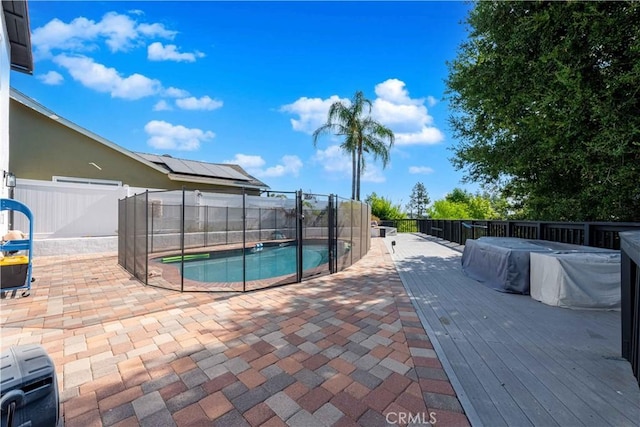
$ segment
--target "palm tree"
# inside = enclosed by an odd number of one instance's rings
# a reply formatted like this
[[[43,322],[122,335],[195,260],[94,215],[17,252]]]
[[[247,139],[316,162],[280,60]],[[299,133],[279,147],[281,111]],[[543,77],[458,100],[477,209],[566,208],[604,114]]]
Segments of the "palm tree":
[[[351,154],[352,158],[352,199],[360,201],[360,178],[365,168],[365,162],[364,153],[370,154],[376,159],[380,158],[385,168],[389,161],[389,152],[395,140],[393,132],[370,117],[372,105],[371,101],[365,98],[361,91],[357,91],[348,106],[341,101],[337,101],[330,106],[326,123],[313,132],[313,142],[315,148],[320,135],[331,133],[340,136],[344,136],[344,140],[341,146],[342,150]],[[388,145],[384,143],[387,139],[389,141]]]

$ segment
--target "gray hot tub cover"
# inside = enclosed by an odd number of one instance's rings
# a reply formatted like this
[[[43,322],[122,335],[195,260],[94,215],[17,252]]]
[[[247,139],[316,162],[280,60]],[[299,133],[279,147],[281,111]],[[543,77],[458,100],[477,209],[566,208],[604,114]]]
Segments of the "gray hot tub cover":
[[[482,237],[475,240],[470,238],[466,242],[462,257],[462,268],[466,275],[494,289],[504,292],[523,294],[530,294],[530,253],[598,253],[608,251],[604,249],[555,242],[507,237]]]
[[[620,276],[621,270],[621,256],[616,250],[611,253],[531,253],[530,258],[531,278],[531,297],[548,305],[568,308],[589,309],[601,309],[616,310],[620,308],[621,298]]]

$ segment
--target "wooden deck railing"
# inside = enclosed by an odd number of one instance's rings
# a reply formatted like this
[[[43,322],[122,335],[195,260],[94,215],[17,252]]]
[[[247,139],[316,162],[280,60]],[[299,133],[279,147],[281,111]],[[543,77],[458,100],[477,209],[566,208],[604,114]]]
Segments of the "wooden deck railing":
[[[621,299],[622,345],[622,356],[628,360],[631,364],[633,372],[640,386],[640,231],[622,233],[621,238]]]
[[[640,223],[586,222],[582,223],[564,222],[532,221],[467,220],[406,219],[381,221],[381,225],[395,227],[400,232],[419,232],[441,238],[455,243],[464,244],[469,237],[473,239],[485,236],[508,237],[515,237],[545,240],[611,249],[620,249],[620,242],[619,231],[640,230]]]

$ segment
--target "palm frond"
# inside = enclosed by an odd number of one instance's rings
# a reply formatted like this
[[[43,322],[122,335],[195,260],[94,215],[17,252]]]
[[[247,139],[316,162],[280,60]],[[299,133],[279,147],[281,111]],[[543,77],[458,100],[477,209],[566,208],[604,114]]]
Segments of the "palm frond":
[[[356,91],[349,106],[340,101],[335,102],[329,107],[326,123],[313,132],[313,142],[316,147],[318,139],[321,135],[329,133],[345,137],[340,147],[343,151],[352,155],[353,170],[352,181],[352,197],[359,201],[360,193],[360,176],[364,170],[366,161],[363,153],[371,155],[376,159],[381,159],[385,168],[389,161],[389,152],[395,140],[393,132],[388,128],[371,118],[372,102],[365,97],[362,91]]]

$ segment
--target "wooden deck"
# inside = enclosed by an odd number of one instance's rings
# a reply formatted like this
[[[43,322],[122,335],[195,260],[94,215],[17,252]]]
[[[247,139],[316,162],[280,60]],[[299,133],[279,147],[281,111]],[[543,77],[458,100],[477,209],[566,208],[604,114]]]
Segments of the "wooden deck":
[[[402,234],[384,239],[391,253],[391,239],[396,241],[393,257],[403,282],[446,370],[471,423],[475,426],[640,426],[640,392],[629,363],[621,357],[620,312],[606,311],[573,310],[547,306],[526,296],[501,293],[488,288],[464,275],[461,268],[461,249],[448,242],[418,234]]]

